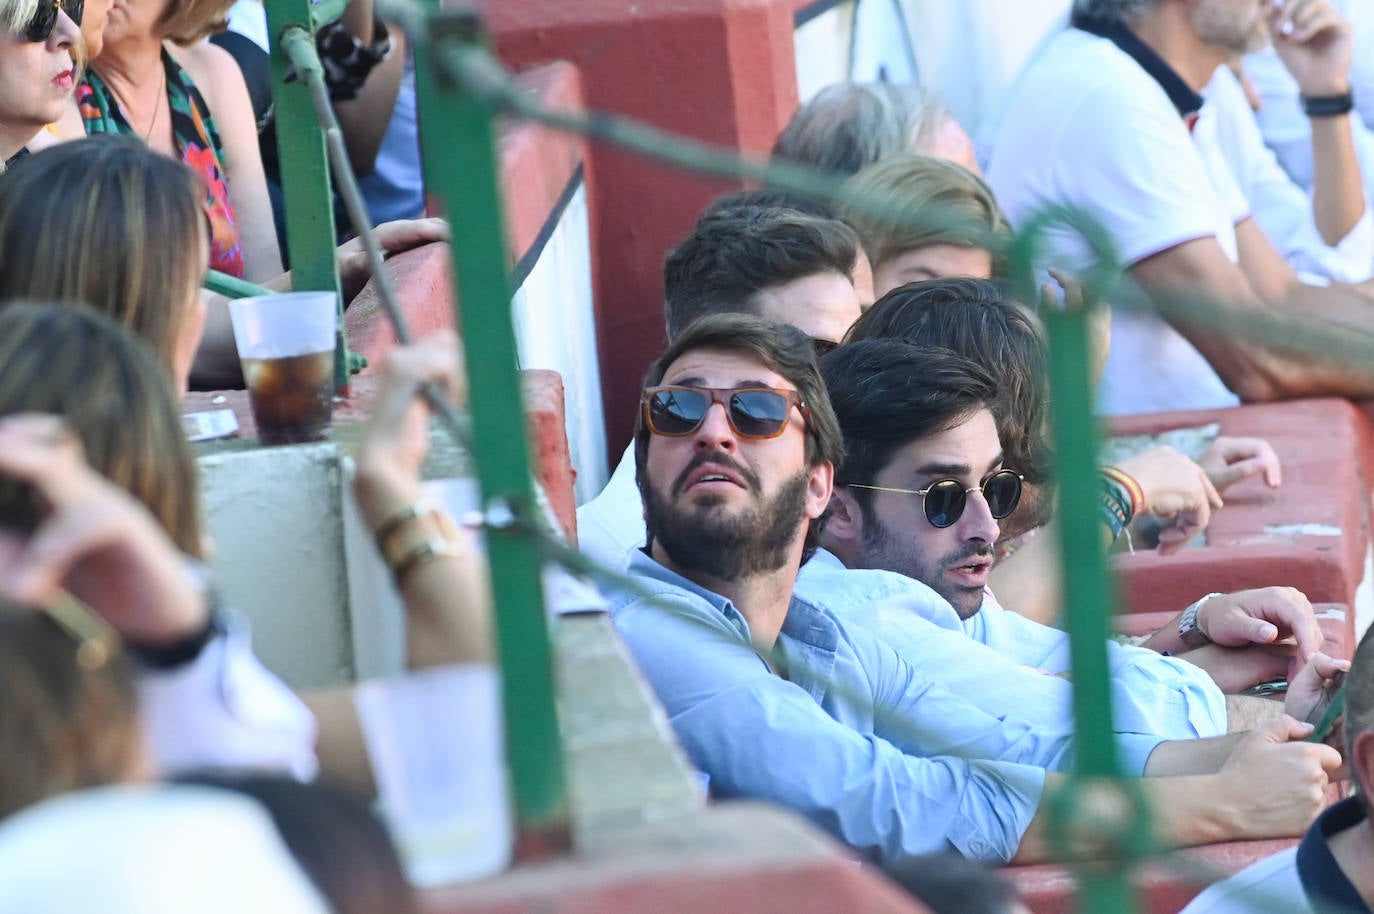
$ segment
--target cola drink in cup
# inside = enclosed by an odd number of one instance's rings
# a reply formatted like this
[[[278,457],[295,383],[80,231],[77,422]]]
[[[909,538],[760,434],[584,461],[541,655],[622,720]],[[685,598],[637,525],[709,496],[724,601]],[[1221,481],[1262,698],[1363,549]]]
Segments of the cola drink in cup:
[[[230,302],[231,319],[259,438],[264,446],[319,441],[326,436],[331,415],[334,373],[336,305],[332,292],[299,292],[240,299]]]
[[[260,440],[263,445],[291,444],[321,440],[326,436],[330,422],[334,381],[334,350],[277,358],[242,358],[241,363]]]

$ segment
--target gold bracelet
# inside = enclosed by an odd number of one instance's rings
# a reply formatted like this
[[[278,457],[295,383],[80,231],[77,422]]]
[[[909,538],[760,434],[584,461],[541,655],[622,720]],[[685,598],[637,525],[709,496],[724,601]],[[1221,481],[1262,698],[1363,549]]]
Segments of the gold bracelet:
[[[395,513],[380,526],[375,534],[378,547],[388,565],[393,566],[409,551],[403,534],[415,525],[424,526],[424,541],[452,541],[458,538],[458,529],[445,511],[423,498]]]
[[[467,551],[460,543],[446,539],[439,540],[426,540],[416,545],[393,562],[389,562],[394,580],[398,588],[403,587],[406,576],[412,571],[420,566],[441,557],[466,555]]]

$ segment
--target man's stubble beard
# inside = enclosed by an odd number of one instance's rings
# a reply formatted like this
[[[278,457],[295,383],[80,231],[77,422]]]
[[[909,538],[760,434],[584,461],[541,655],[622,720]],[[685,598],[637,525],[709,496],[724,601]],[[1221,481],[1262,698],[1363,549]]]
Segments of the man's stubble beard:
[[[723,580],[736,580],[781,569],[791,557],[799,525],[808,522],[804,510],[810,475],[805,470],[781,484],[774,496],[739,514],[725,515],[710,504],[681,508],[660,496],[653,486],[646,487],[645,522],[650,542],[658,544],[677,567],[684,572],[698,572]]]
[[[928,586],[952,606],[961,620],[966,620],[979,613],[983,600],[981,593],[975,599],[964,589],[948,593],[943,578],[944,571],[960,560],[991,554],[991,543],[963,547],[956,553],[930,561],[927,557],[919,555],[912,545],[890,532],[870,514],[866,514],[862,537],[864,553],[862,567],[896,572]]]
[[[1257,15],[1250,30],[1245,32],[1216,11],[1216,6],[1203,5],[1195,9],[1192,18],[1193,27],[1200,39],[1207,44],[1225,50],[1233,56],[1254,53],[1264,49],[1270,44],[1269,34],[1262,15]]]

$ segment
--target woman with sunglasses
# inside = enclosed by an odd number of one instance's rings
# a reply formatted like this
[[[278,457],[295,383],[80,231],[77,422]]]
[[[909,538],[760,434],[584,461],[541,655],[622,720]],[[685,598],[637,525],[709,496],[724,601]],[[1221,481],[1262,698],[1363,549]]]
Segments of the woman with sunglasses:
[[[81,17],[80,0],[71,5],[64,0],[5,0],[0,5],[0,29],[4,29],[0,49],[0,157],[6,164],[24,153],[26,145],[46,126],[61,117],[77,76],[73,58],[81,42],[79,23]]]
[[[98,133],[118,133],[136,138],[158,153],[180,160],[200,176],[210,231],[210,268],[281,291],[291,289],[291,277],[283,270],[249,93],[238,65],[226,51],[202,39],[220,27],[232,0],[92,0],[92,15],[108,14],[101,37],[88,45],[88,65],[76,86],[75,99],[24,130],[21,139],[35,148]],[[242,386],[240,369],[224,298],[209,296],[204,334],[192,377],[193,386],[204,389]],[[389,223],[378,228],[378,241],[387,253],[449,238],[446,223],[435,218]],[[371,271],[357,239],[340,246],[336,255],[346,297],[357,294]],[[55,137],[41,134],[43,125],[55,123]],[[81,0],[62,0],[72,12]]]

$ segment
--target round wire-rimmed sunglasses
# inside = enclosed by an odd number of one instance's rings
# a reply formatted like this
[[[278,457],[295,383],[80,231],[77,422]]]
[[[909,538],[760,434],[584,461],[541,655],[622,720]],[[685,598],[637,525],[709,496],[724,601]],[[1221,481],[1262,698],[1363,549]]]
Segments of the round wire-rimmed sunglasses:
[[[677,386],[662,386],[644,389],[641,400],[644,420],[650,432],[661,436],[680,437],[690,435],[699,429],[711,407],[718,402],[724,407],[729,425],[741,438],[768,439],[779,437],[788,425],[791,407],[796,406],[805,420],[810,412],[798,391],[763,387],[717,388]]]
[[[945,528],[956,523],[964,511],[969,493],[981,490],[994,519],[1002,519],[1013,513],[1019,503],[1023,486],[1023,476],[1014,470],[1002,469],[989,474],[974,487],[965,487],[961,481],[951,478],[936,480],[924,489],[918,490],[856,484],[847,484],[851,488],[922,496],[924,513],[929,523],[938,528]]]

